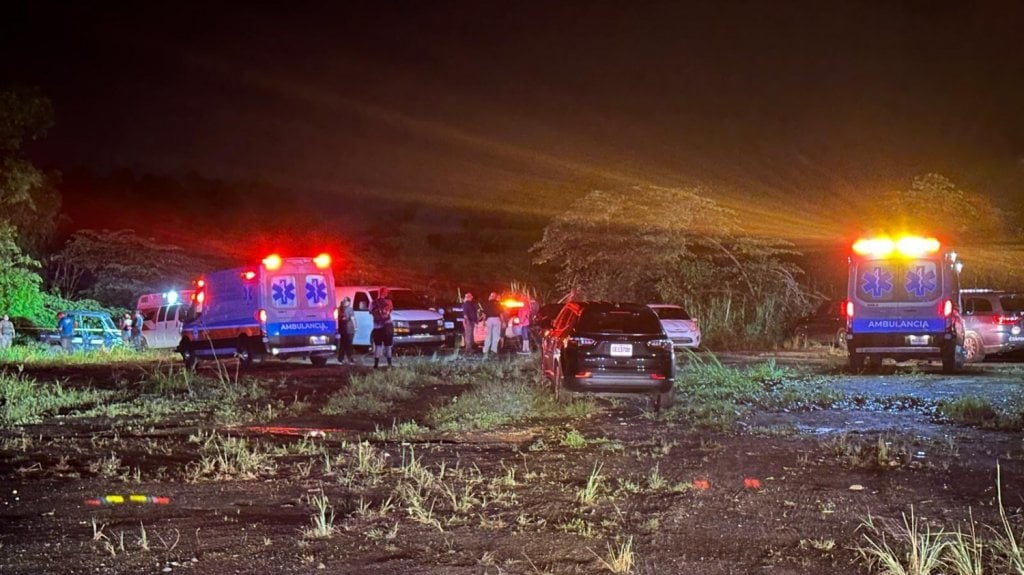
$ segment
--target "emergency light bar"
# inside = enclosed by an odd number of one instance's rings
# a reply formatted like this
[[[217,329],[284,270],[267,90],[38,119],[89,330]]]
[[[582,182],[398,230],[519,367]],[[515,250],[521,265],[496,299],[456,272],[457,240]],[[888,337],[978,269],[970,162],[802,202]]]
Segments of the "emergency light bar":
[[[859,255],[880,258],[890,257],[894,252],[903,257],[919,257],[929,254],[938,252],[940,248],[940,242],[935,238],[925,238],[914,236],[904,236],[895,241],[887,237],[873,238],[863,238],[856,241],[853,245],[853,252]]]
[[[524,307],[524,302],[514,299],[507,299],[503,301],[502,300],[501,305],[507,308],[520,308]]]
[[[317,268],[321,269],[325,269],[330,267],[331,263],[331,258],[329,254],[323,253],[312,259]]]

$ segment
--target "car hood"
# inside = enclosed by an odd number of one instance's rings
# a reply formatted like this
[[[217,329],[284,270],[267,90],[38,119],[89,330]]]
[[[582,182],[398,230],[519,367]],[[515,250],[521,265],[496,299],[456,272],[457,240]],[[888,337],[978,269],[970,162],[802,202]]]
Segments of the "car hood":
[[[393,310],[391,316],[393,321],[407,321],[411,322],[422,321],[436,321],[443,318],[441,315],[433,311],[427,310]]]

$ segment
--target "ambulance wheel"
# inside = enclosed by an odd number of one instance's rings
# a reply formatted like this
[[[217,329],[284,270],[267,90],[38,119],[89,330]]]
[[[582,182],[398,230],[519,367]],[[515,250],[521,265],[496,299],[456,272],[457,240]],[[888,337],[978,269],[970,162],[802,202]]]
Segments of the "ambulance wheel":
[[[252,366],[254,359],[254,355],[252,347],[245,336],[239,337],[236,346],[236,355],[238,358],[240,365],[247,368]]]
[[[191,342],[183,341],[180,345],[181,353],[184,364],[187,369],[192,370],[198,365],[198,358],[193,349]]]
[[[962,360],[958,361],[958,356],[963,354],[957,354],[957,346],[953,343],[949,343],[943,348],[942,355],[942,372],[946,374],[950,374],[954,373],[963,366]]]
[[[842,348],[846,346],[846,338],[847,334],[846,329],[840,328],[837,332],[834,340],[833,345],[838,348]]]
[[[849,367],[851,372],[858,373],[862,372],[864,370],[866,361],[866,354],[852,351],[849,354]]]
[[[806,349],[808,346],[808,336],[805,328],[798,328],[794,335],[794,347],[797,349]]]
[[[324,356],[309,356],[310,361],[314,367],[322,367],[326,365],[328,357]]]
[[[968,333],[965,338],[964,344],[965,360],[968,363],[982,362],[985,357],[985,353],[981,338],[976,333]]]

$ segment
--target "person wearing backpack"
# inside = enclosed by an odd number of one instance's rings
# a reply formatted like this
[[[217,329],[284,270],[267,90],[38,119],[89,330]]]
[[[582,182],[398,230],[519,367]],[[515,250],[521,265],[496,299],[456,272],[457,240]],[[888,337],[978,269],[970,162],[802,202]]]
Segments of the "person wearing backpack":
[[[370,311],[373,321],[373,330],[370,337],[374,347],[374,368],[378,368],[382,352],[386,359],[388,367],[392,366],[392,351],[394,336],[394,328],[391,316],[393,309],[393,304],[389,296],[389,289],[383,286],[379,292],[378,297],[373,300]]]

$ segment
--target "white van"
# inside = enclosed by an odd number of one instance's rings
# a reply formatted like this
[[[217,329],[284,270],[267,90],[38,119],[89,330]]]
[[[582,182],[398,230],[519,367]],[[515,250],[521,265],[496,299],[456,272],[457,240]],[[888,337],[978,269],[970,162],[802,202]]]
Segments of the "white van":
[[[387,287],[394,307],[392,318],[394,326],[394,346],[417,345],[432,348],[440,347],[445,340],[444,316],[428,308],[421,296],[411,289],[385,286],[338,286],[336,290],[336,299],[339,303],[343,297],[349,297],[353,305],[356,327],[353,345],[360,346],[371,346],[370,336],[373,326],[373,320],[369,311],[373,300],[377,298],[381,287]]]
[[[143,347],[150,349],[168,349],[175,348],[179,343],[181,330],[194,290],[172,291],[159,293],[145,294],[139,298],[136,309],[142,313],[144,320],[142,329]]]

